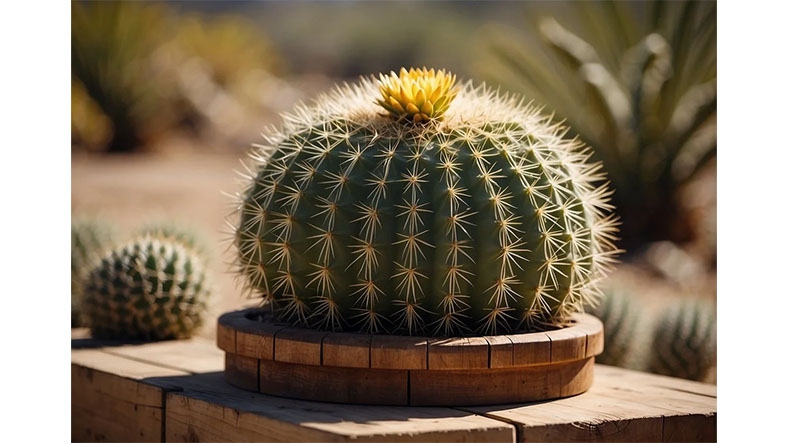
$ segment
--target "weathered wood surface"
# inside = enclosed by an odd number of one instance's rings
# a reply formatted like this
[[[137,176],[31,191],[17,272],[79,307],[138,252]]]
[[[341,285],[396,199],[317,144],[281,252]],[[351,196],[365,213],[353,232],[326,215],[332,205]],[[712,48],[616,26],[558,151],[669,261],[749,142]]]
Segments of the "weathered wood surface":
[[[139,345],[109,346],[106,342],[95,349],[72,349],[72,440],[156,441],[164,439],[174,441],[346,441],[351,439],[389,441],[710,441],[716,440],[716,386],[596,365],[594,384],[587,393],[555,401],[502,406],[446,408],[374,406],[360,406],[302,401],[257,394],[236,388],[223,381],[224,353],[211,341],[193,340]]]

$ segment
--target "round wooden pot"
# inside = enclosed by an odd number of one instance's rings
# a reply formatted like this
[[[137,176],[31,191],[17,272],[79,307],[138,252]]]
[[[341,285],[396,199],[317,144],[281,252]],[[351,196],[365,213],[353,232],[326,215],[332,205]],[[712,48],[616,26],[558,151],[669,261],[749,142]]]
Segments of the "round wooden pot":
[[[225,376],[229,383],[241,388],[267,394],[307,400],[365,404],[439,406],[503,404],[551,399],[575,395],[586,391],[592,384],[594,359],[603,349],[603,326],[597,318],[585,314],[576,316],[571,327],[545,332],[476,337],[436,338],[328,332],[289,326],[268,319],[257,308],[226,313],[220,317],[217,332],[217,345],[226,352]]]

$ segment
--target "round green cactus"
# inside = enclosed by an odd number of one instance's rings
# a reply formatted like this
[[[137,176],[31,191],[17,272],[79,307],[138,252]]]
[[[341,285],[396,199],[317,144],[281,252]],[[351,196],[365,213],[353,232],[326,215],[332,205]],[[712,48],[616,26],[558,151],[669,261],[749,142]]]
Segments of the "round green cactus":
[[[650,355],[647,368],[650,372],[677,377],[696,380],[704,380],[716,363],[716,308],[712,303],[697,299],[684,301],[672,305],[665,309],[658,320],[653,335],[652,351]]]
[[[520,101],[468,82],[456,87],[453,76],[430,70],[405,71],[342,87],[285,117],[285,127],[272,133],[254,152],[246,189],[239,197],[240,220],[234,225],[234,240],[238,250],[237,267],[248,289],[260,294],[283,320],[321,329],[436,335],[486,334],[560,326],[598,296],[597,284],[614,258],[616,225],[600,165],[588,162],[591,152],[577,140],[564,138],[565,130]]]
[[[189,337],[202,322],[202,317],[210,291],[202,259],[193,251],[177,241],[146,235],[131,240],[107,253],[85,278],[83,305],[85,319],[95,338],[108,338],[153,340],[183,338]]]
[[[604,326],[604,352],[596,357],[596,361],[603,364],[625,367],[631,367],[636,366],[639,360],[637,356],[639,352],[637,348],[643,335],[640,325],[642,308],[637,300],[625,293],[617,291],[605,292],[604,300],[598,305],[592,308],[590,312],[601,320]]]
[[[73,218],[71,225],[71,327],[77,327],[82,325],[81,316],[81,305],[83,281],[85,275],[98,258],[102,250],[112,243],[115,233],[111,226],[99,219],[85,218]]]

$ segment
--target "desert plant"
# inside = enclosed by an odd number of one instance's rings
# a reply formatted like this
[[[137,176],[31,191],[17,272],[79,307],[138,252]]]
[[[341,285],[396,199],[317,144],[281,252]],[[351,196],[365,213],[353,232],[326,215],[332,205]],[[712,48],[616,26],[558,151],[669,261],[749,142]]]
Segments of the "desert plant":
[[[716,308],[712,302],[698,299],[688,299],[672,305],[666,308],[657,321],[653,336],[650,355],[647,368],[650,372],[689,379],[698,380],[704,380],[716,363]]]
[[[604,325],[604,352],[596,357],[596,361],[603,364],[625,367],[630,367],[638,361],[634,356],[637,346],[641,344],[640,339],[641,335],[638,326],[641,321],[642,309],[638,301],[627,294],[617,291],[608,291],[598,306],[590,308],[590,313],[598,317]]]
[[[85,278],[83,303],[84,317],[94,337],[101,338],[155,340],[189,337],[201,323],[210,289],[202,259],[195,252],[176,241],[145,234],[122,244],[105,254]]]
[[[162,239],[172,240],[181,244],[187,248],[194,250],[201,253],[204,251],[204,242],[196,231],[189,228],[178,222],[171,220],[160,220],[147,223],[137,230],[137,234],[143,236],[147,235],[156,237]]]
[[[161,78],[152,72],[150,56],[168,35],[167,14],[164,8],[157,5],[118,1],[114,2],[72,2],[71,63],[72,75],[111,122],[112,133],[107,149],[111,151],[128,151],[138,148],[143,138],[166,119],[166,100],[162,99],[168,91]]]
[[[679,188],[694,177],[716,154],[716,2],[605,2],[574,2],[569,7],[569,15],[559,20],[532,14],[536,21],[523,28],[530,38],[516,44],[511,33],[500,33],[492,38],[491,51],[493,57],[481,66],[488,77],[546,106],[571,127],[571,131],[594,148],[598,159],[603,161],[616,193],[613,199],[622,217],[625,246],[637,239],[687,241],[694,235],[689,215],[683,214],[677,201]]]
[[[102,251],[111,245],[115,236],[114,229],[107,223],[97,218],[72,218],[71,229],[71,327],[81,326],[81,307],[82,291],[85,275],[95,263]]]
[[[253,152],[246,190],[238,196],[239,221],[232,223],[238,269],[248,289],[257,292],[283,320],[324,329],[440,335],[484,333],[559,326],[597,296],[597,285],[617,252],[613,243],[616,228],[599,164],[587,162],[591,150],[574,140],[561,137],[566,131],[516,99],[467,82],[455,87],[455,76],[438,70],[407,70],[341,87],[284,117],[285,124]]]

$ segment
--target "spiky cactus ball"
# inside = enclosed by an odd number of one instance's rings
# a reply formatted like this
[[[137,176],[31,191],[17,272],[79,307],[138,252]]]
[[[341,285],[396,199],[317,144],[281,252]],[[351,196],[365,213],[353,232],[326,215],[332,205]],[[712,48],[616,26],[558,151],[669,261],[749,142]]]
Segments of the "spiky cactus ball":
[[[95,338],[108,338],[153,340],[172,339],[189,337],[202,322],[202,317],[210,290],[202,260],[199,255],[178,241],[146,235],[131,240],[109,251],[91,271],[85,281],[83,302],[85,318]]]
[[[710,302],[699,300],[682,301],[665,309],[659,318],[654,332],[652,348],[647,368],[650,372],[695,380],[705,380],[716,363],[716,307]]]
[[[568,318],[597,296],[597,284],[613,259],[615,223],[600,164],[589,163],[590,150],[578,141],[564,137],[566,131],[518,99],[467,82],[455,86],[455,77],[443,71],[407,70],[341,87],[284,117],[284,128],[270,132],[265,143],[256,147],[246,189],[239,197],[240,221],[234,225],[234,240],[238,250],[237,266],[247,287],[261,295],[285,321],[322,329],[435,335],[488,334],[566,324]]]
[[[82,325],[81,315],[82,291],[86,274],[95,263],[102,251],[111,244],[115,235],[114,230],[110,225],[98,219],[90,218],[73,218],[71,225],[71,327],[77,327]]]

